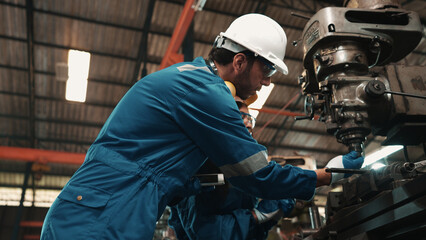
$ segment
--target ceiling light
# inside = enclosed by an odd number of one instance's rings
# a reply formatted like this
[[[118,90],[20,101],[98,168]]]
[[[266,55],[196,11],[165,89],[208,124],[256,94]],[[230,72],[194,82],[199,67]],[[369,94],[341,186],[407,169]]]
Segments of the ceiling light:
[[[85,102],[86,98],[88,78],[90,62],[90,53],[81,51],[73,50],[69,50],[68,59],[68,79],[66,85],[66,94],[65,98],[70,101]]]
[[[401,145],[394,145],[390,146],[386,146],[372,153],[367,155],[365,158],[364,163],[362,167],[364,167],[373,163],[402,149],[404,147]]]

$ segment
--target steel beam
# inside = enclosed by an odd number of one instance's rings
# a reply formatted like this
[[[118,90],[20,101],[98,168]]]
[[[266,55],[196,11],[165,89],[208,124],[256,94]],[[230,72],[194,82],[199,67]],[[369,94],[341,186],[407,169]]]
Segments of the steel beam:
[[[14,240],[17,240],[18,238],[20,226],[21,219],[23,214],[23,205],[25,198],[26,190],[28,186],[28,183],[31,172],[31,169],[33,162],[28,162],[26,165],[26,167],[23,185],[22,186],[22,190],[21,195],[20,204],[17,210],[17,214],[15,219],[15,223],[12,238],[10,239]],[[1,153],[1,149],[0,151]]]
[[[187,0],[184,6],[183,10],[177,23],[172,36],[165,54],[160,65],[160,69],[162,69],[179,62],[183,62],[183,55],[178,53],[186,34],[189,27],[195,15],[195,9],[193,8],[194,0]]]
[[[155,0],[150,0],[149,3],[147,11],[147,16],[146,16],[143,28],[143,32],[140,44],[139,43],[139,48],[134,72],[133,77],[131,80],[131,84],[136,83],[139,79],[140,78],[138,77],[143,77],[147,75],[146,64],[148,57],[147,48],[148,50],[148,37],[150,29],[153,13],[154,12]],[[141,63],[143,67],[142,71],[141,76],[139,76],[139,73],[141,69]]]
[[[27,56],[28,78],[28,94],[29,102],[28,100],[29,116],[29,128],[30,132],[29,136],[30,140],[30,145],[33,149],[36,147],[35,132],[35,91],[34,68],[34,51],[33,42],[34,38],[33,31],[34,20],[33,9],[33,0],[26,0],[26,17],[27,39]],[[28,162],[26,165],[25,177],[23,182],[20,203],[17,211],[14,228],[13,232],[12,239],[18,239],[19,232],[20,226],[19,224],[21,220],[24,206],[23,205],[25,199],[25,195],[28,185],[29,178],[31,173],[32,162]]]
[[[85,154],[65,152],[39,149],[14,147],[0,146],[0,159],[11,160],[23,161],[30,162],[57,163],[66,164],[75,164],[80,165],[84,162]]]

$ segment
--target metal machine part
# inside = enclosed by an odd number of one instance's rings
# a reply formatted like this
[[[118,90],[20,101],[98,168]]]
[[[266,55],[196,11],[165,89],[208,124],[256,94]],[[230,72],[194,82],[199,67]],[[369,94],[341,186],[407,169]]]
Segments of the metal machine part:
[[[315,112],[321,116],[320,120],[325,122],[328,132],[336,136],[338,141],[348,146],[349,150],[363,152],[363,144],[367,136],[371,133],[378,135],[387,135],[393,127],[398,125],[400,129],[394,129],[389,144],[394,143],[396,139],[403,138],[412,123],[422,123],[423,134],[413,131],[418,135],[412,143],[417,144],[425,139],[420,135],[426,135],[426,111],[424,100],[413,100],[406,97],[396,97],[388,93],[395,92],[408,92],[419,95],[426,95],[426,90],[422,73],[426,73],[424,68],[415,70],[395,65],[382,67],[390,63],[398,61],[410,53],[418,44],[422,37],[423,29],[417,13],[400,9],[397,1],[387,0],[366,1],[358,0],[349,0],[344,3],[347,8],[333,7],[324,8],[319,11],[309,20],[304,29],[302,40],[304,53],[304,71],[299,78],[299,83],[304,93],[309,101],[305,101],[306,118],[312,118]],[[415,105],[424,106],[417,111],[413,111]],[[416,85],[416,81],[421,85]]]
[[[312,235],[308,239],[397,239],[418,239],[410,237],[417,237],[426,230],[426,186],[424,182],[426,179],[426,175],[417,170],[418,166],[413,163],[405,162],[407,163],[395,163],[378,170],[369,172],[351,180],[343,184],[343,192],[331,192],[328,197],[327,205],[326,209],[327,213],[327,224],[316,233]]]
[[[361,0],[345,0],[343,5],[348,8],[355,8],[370,9],[374,9],[395,8],[399,8],[402,6],[395,0],[371,0],[367,1]]]
[[[305,96],[305,112],[307,116],[298,119],[312,119],[315,114],[320,116],[319,120],[324,122],[328,133],[333,134],[338,141],[346,145],[351,150],[362,152],[364,143],[368,134],[387,136],[382,145],[404,145],[404,153],[408,154],[407,145],[423,145],[423,157],[426,151],[426,68],[422,66],[407,66],[395,63],[405,57],[414,50],[422,38],[423,28],[417,13],[402,9],[397,0],[344,0],[344,7],[329,7],[320,10],[308,21],[304,29],[301,41],[304,53],[303,65],[304,69],[298,80]],[[385,239],[418,239],[419,233],[426,233],[426,190],[425,161],[412,163],[406,154],[404,160],[394,162],[378,171],[342,169],[328,169],[331,171],[356,173],[349,181],[343,182],[343,192],[330,192],[327,201],[327,223],[306,239],[341,239],[362,240]]]

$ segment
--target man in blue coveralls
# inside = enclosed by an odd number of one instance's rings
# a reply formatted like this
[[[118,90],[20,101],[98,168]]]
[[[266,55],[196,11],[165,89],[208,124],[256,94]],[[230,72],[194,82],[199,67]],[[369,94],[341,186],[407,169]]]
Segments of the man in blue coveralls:
[[[271,227],[273,227],[281,217],[289,215],[293,208],[295,203],[294,199],[272,200],[268,200],[264,199],[259,202],[256,198],[233,187],[226,180],[225,185],[218,185],[213,191],[206,191],[199,194],[185,198],[175,205],[171,207],[171,214],[169,218],[169,224],[174,230],[176,235],[179,240],[199,239],[206,240],[227,239],[232,240],[265,239]],[[238,97],[234,97],[243,118],[243,122],[250,134],[252,133],[253,123],[254,118],[249,113],[247,104]],[[209,159],[196,174],[205,174],[220,173],[220,171]]]
[[[289,166],[282,167],[274,162],[268,163],[266,148],[255,141],[245,128],[231,92],[224,81],[235,87],[236,94],[243,99],[255,94],[263,85],[269,85],[273,73],[277,70],[287,75],[287,68],[283,61],[287,40],[284,31],[278,23],[266,16],[259,14],[247,14],[236,19],[225,32],[219,34],[208,60],[198,57],[192,62],[180,63],[149,75],[140,80],[126,93],[108,118],[96,139],[87,152],[85,161],[65,186],[47,213],[41,235],[41,239],[152,239],[156,222],[169,202],[178,197],[183,197],[196,193],[201,185],[193,176],[208,158],[218,167],[232,185],[247,193],[263,199],[273,199],[296,198],[306,200],[313,198],[316,186],[327,185],[342,178],[344,174],[326,172],[322,169],[311,171]],[[364,159],[352,153],[329,160],[328,167],[360,168]]]

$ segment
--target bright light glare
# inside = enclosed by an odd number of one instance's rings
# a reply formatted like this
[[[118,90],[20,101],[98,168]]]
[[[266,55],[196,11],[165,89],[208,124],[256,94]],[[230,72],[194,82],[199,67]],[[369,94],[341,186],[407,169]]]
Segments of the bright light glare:
[[[65,96],[67,100],[72,101],[85,102],[86,98],[87,87],[90,62],[90,53],[74,50],[69,50],[68,61],[68,75],[69,77],[66,84],[66,96]]]
[[[257,93],[258,97],[256,101],[249,106],[249,112],[252,116],[256,118],[258,116],[259,112],[260,111],[250,109],[252,108],[257,109],[261,109],[272,91],[274,87],[274,84],[272,83],[268,86],[262,86],[261,90],[258,92]]]
[[[67,100],[71,101],[86,102],[87,85],[88,82],[86,78],[86,80],[72,80],[69,78],[66,83],[66,96],[65,96]]]
[[[402,149],[404,147],[401,145],[394,145],[392,146],[388,146],[384,147],[377,151],[373,152],[373,153],[366,156],[362,167],[364,167],[373,163],[381,159],[398,151]]]
[[[386,166],[385,164],[381,163],[373,163],[371,167],[371,169],[372,169],[376,170]]]

